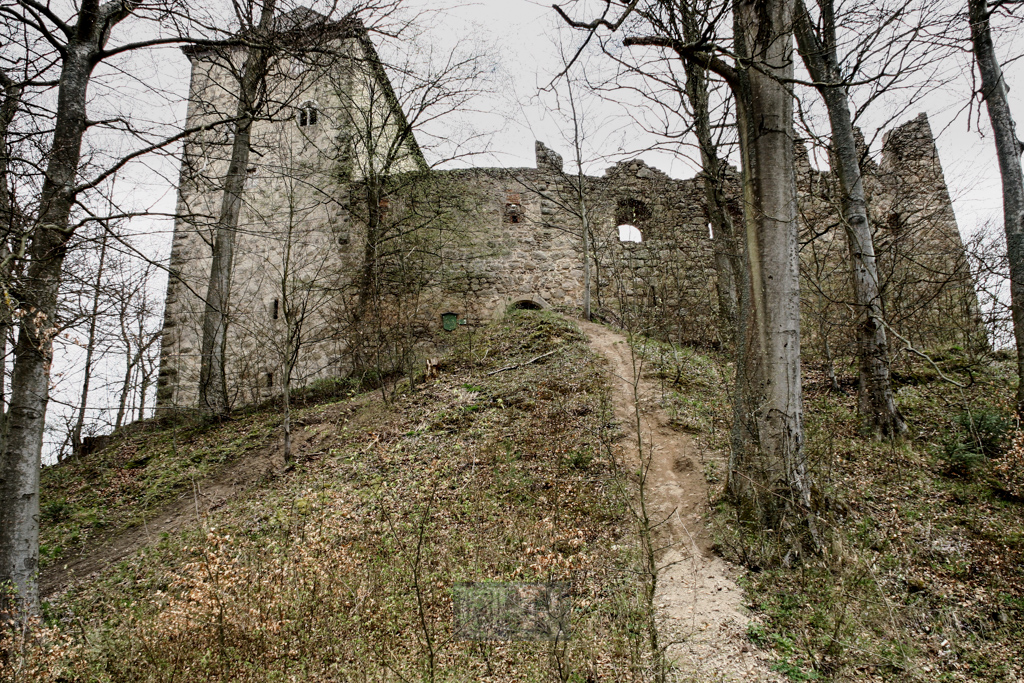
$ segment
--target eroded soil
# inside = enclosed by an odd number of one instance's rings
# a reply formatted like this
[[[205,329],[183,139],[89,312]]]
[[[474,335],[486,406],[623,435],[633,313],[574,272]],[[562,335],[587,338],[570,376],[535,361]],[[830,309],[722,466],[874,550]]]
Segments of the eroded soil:
[[[651,520],[654,524],[660,569],[655,600],[663,642],[670,642],[666,656],[675,663],[682,680],[713,681],[781,681],[769,668],[770,656],[753,647],[745,635],[750,619],[743,606],[743,593],[735,580],[739,570],[710,552],[710,536],[706,523],[709,485],[704,475],[705,464],[717,461],[722,472],[725,464],[719,455],[700,450],[691,437],[670,427],[668,415],[659,407],[660,390],[656,383],[643,377],[642,360],[634,357],[626,337],[600,325],[579,321],[580,328],[588,335],[592,349],[608,360],[613,388],[613,403],[616,420],[623,426],[626,461],[639,462],[640,451],[649,465],[646,488]]]

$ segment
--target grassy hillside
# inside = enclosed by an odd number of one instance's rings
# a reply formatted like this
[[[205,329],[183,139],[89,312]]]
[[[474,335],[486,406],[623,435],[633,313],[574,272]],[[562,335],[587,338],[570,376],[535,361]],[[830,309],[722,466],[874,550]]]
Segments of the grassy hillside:
[[[52,597],[46,607],[49,637],[30,642],[18,680],[85,681],[488,680],[651,681],[658,667],[649,647],[653,605],[646,601],[634,525],[623,502],[635,483],[617,464],[619,433],[600,366],[574,325],[547,313],[522,311],[483,331],[460,331],[454,351],[442,361],[440,376],[383,402],[378,394],[353,396],[342,384],[318,387],[297,412],[298,462],[287,472],[278,461],[279,416],[272,406],[214,426],[186,421],[138,425],[100,454],[44,472],[44,545],[51,579],[65,581],[81,550],[116,547],[126,537],[141,547],[118,564]],[[774,651],[776,673],[792,681],[1018,681],[1024,674],[1024,437],[1009,416],[1013,384],[1011,364],[950,349],[924,360],[904,358],[896,367],[898,404],[912,426],[911,436],[897,443],[867,441],[860,435],[850,366],[836,394],[814,363],[805,364],[807,451],[817,482],[824,546],[795,560],[782,538],[744,526],[722,496],[723,472],[707,468],[717,550],[748,569],[742,581],[758,619],[746,634],[752,646]],[[572,640],[565,642],[467,642],[459,639],[452,616],[452,594],[463,581],[570,581],[575,597]],[[730,365],[719,355],[642,340],[635,344],[676,428],[693,434],[707,449],[728,449]],[[160,517],[191,520],[160,533]]]
[[[823,370],[804,361],[806,450],[815,477],[826,546],[796,562],[786,556],[792,547],[774,534],[745,527],[718,491],[716,529],[718,552],[749,569],[743,581],[753,609],[766,625],[753,627],[748,635],[754,644],[776,650],[776,669],[792,680],[893,681],[1018,681],[1024,676],[1024,436],[1012,418],[1013,364],[997,357],[975,357],[957,347],[933,353],[930,360],[904,357],[894,368],[898,404],[913,429],[908,438],[897,443],[868,441],[859,434],[854,364],[846,366],[842,393],[831,392]],[[663,381],[664,401],[681,425],[699,434],[708,447],[727,448],[728,403],[723,392],[719,401],[703,401],[729,367],[716,356],[649,342],[637,346],[650,360],[652,374]]]
[[[293,471],[266,475],[262,485],[218,507],[205,518],[140,550],[108,570],[50,600],[47,621],[57,630],[46,646],[32,651],[19,680],[171,681],[400,680],[632,680],[646,677],[652,662],[645,645],[651,615],[633,571],[638,563],[623,502],[624,482],[613,462],[615,430],[606,410],[607,387],[582,335],[570,323],[549,314],[523,311],[484,331],[462,335],[455,351],[443,361],[439,378],[403,391],[387,404],[376,398],[344,398],[298,410],[304,448]],[[278,418],[273,410],[248,414],[223,425],[145,425],[90,460],[46,472],[44,540],[52,563],[65,562],[70,550],[104,534],[111,537],[228,463],[256,456],[273,437]],[[574,594],[573,635],[569,642],[465,642],[454,639],[451,597],[455,583],[480,580],[571,581]],[[513,367],[550,351],[555,353],[531,364]]]

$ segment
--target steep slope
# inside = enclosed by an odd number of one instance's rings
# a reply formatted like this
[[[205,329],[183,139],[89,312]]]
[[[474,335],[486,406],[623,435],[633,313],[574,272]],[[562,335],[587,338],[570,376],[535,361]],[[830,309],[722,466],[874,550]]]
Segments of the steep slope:
[[[103,516],[105,541],[129,534],[148,540],[109,568],[113,553],[86,567],[98,573],[78,579],[50,600],[48,615],[63,634],[46,652],[32,651],[23,666],[40,680],[396,680],[644,680],[656,677],[658,664],[649,647],[652,612],[637,579],[641,555],[626,504],[633,488],[621,463],[621,430],[612,417],[605,375],[576,326],[546,313],[523,311],[483,331],[462,330],[437,379],[357,407],[348,399],[305,408],[297,415],[306,445],[293,472],[262,472],[274,457],[274,411],[249,415],[222,426],[178,428],[173,438],[155,426],[110,448],[103,463],[122,463],[112,474],[93,464],[102,491],[70,481],[71,467],[47,491],[62,491],[64,516],[46,532],[59,539]],[[453,594],[468,582],[492,581],[571,582],[574,605],[571,640],[464,641],[466,631],[452,619]],[[150,491],[163,458],[176,479],[163,482],[163,508],[150,498],[155,515],[178,514],[172,533],[125,531],[141,491]],[[248,462],[259,478],[243,481],[217,502],[204,499],[205,481],[229,480],[234,470],[208,462],[216,451],[228,462]],[[178,461],[206,468],[205,477],[191,474]],[[94,516],[77,514],[88,501]]]

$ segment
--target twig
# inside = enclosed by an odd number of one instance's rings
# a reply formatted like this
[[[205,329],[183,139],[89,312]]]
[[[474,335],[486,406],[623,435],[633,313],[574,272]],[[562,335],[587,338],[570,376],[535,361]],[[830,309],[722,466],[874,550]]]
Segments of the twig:
[[[544,358],[552,355],[560,349],[556,349],[547,353],[543,354],[523,363],[504,367],[487,373],[488,376],[509,370],[516,369],[533,363]]]
[[[941,379],[962,389],[967,387],[967,386],[945,375],[933,359],[923,352],[916,349],[908,339],[897,332],[888,324],[883,321],[881,321],[886,328],[906,345],[906,350],[928,361],[933,368],[937,372]]]

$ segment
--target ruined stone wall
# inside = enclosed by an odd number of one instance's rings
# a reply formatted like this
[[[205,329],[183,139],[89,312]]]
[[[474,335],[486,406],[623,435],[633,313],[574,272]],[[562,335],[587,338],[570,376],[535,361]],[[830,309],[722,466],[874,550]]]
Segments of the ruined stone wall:
[[[920,348],[953,345],[967,346],[986,343],[978,316],[977,299],[967,266],[965,253],[927,116],[923,114],[885,134],[880,164],[869,158],[861,137],[862,166],[879,276],[879,289],[892,347],[898,350],[903,344],[898,335]],[[801,234],[803,333],[806,348],[817,356],[852,356],[855,352],[852,330],[854,310],[850,285],[849,248],[842,222],[838,178],[811,168],[802,145],[797,156]]]
[[[939,343],[964,345],[978,342],[981,332],[977,298],[970,277],[966,256],[939,158],[927,117],[923,113],[911,121],[887,133],[884,139],[881,164],[872,170],[871,181],[868,185],[871,214],[875,227],[875,242],[880,264],[884,310],[887,321],[916,343],[925,345]]]
[[[484,169],[420,172],[404,160],[370,207],[366,172],[374,168],[352,143],[351,117],[340,110],[366,98],[367,87],[340,92],[338,83],[353,83],[351,74],[315,75],[303,70],[304,90],[291,101],[314,102],[321,117],[317,126],[297,126],[293,115],[257,123],[251,181],[247,184],[233,277],[228,379],[236,404],[264,400],[280,391],[281,356],[287,329],[281,308],[286,300],[300,302],[307,317],[294,385],[349,373],[373,362],[396,370],[445,343],[441,315],[451,312],[471,326],[486,322],[519,302],[577,313],[583,300],[582,209],[591,228],[591,298],[595,313],[678,342],[715,345],[726,336],[718,329],[713,248],[701,179],[676,180],[638,160],[616,164],[599,177],[584,177],[581,202],[577,176],[565,173],[559,155],[537,142],[537,168]],[[867,166],[887,310],[919,344],[950,335],[951,314],[975,301],[962,267],[963,249],[926,119],[917,119],[889,134],[881,166]],[[203,301],[209,275],[212,232],[228,150],[225,140],[210,130],[186,145],[171,260],[158,396],[160,407],[196,405]],[[797,160],[802,236],[804,328],[812,347],[829,339],[841,354],[849,338],[849,269],[833,176],[812,169],[800,145]],[[222,75],[202,59],[194,59],[189,125],[232,109],[233,99]],[[374,261],[374,306],[365,307],[367,262]],[[620,241],[620,224],[639,229],[642,242]],[[739,213],[739,185],[734,173],[726,192]],[[369,239],[371,213],[379,237]]]

